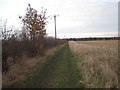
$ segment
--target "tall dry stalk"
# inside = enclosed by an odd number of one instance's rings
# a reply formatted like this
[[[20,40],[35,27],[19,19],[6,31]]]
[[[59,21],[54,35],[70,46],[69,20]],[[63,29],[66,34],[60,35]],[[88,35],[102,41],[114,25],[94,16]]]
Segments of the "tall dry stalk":
[[[103,88],[101,87],[108,88],[114,88],[118,87],[118,42],[117,40],[113,40],[111,41],[80,41],[76,42],[72,41],[70,43],[69,41],[70,47],[74,53],[75,56],[79,58],[80,61],[78,63],[79,68],[82,70],[83,79],[84,79],[83,83],[89,88]]]

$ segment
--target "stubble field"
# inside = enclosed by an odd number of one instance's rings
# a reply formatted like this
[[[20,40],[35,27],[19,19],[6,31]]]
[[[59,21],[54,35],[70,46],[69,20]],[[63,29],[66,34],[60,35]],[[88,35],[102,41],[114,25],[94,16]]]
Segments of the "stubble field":
[[[70,47],[74,54],[78,59],[79,60],[78,63],[79,69],[81,70],[82,74],[82,76],[84,80],[80,82],[84,83],[85,87],[90,88],[114,88],[118,87],[118,40],[110,40],[108,41],[70,41],[69,43]]]

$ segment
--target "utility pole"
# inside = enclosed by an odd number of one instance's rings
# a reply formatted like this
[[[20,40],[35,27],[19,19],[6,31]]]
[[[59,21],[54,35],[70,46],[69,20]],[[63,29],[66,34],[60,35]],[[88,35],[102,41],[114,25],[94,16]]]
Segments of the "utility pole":
[[[54,15],[54,19],[55,29],[55,39],[57,39],[57,35],[56,26],[56,15]],[[57,16],[59,16],[58,14]]]

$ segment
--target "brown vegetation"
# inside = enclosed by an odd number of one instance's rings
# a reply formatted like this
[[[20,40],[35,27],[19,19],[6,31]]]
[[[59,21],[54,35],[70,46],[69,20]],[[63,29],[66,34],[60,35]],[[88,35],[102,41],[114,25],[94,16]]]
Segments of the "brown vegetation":
[[[37,10],[33,9],[29,3],[26,11],[25,16],[22,17],[22,16],[19,17],[21,20],[23,24],[22,33],[14,33],[13,30],[8,30],[6,27],[6,21],[5,24],[2,28],[3,28],[2,33],[2,65],[2,72],[6,72],[5,73],[9,70],[10,66],[23,59],[21,58],[25,56],[26,56],[30,58],[37,56],[45,56],[47,49],[64,43],[65,41],[57,39],[51,38],[47,38],[46,36],[46,32],[45,25],[46,27],[48,17],[46,17],[46,10],[42,10],[40,14],[38,14]]]
[[[79,61],[78,65],[80,68],[82,72],[82,75],[84,79],[83,83],[85,84],[87,88],[117,88],[118,86],[118,40],[112,40],[110,41],[79,41],[77,42],[73,41],[69,42],[70,46],[76,57],[78,57],[80,61]]]
[[[35,70],[36,70],[36,68],[47,60],[47,57],[53,55],[55,51],[62,47],[62,45],[58,45],[60,46],[57,46],[53,48],[47,49],[46,54],[45,56],[38,56],[31,58],[30,58],[25,55],[22,57],[22,59],[17,62],[16,63],[16,64],[9,63],[12,61],[12,58],[9,58],[9,61],[11,61],[7,64],[11,65],[8,72],[6,73],[7,74],[3,73],[2,81],[3,79],[2,85],[3,83],[3,87],[8,87],[16,84],[17,83],[21,82],[21,81],[25,80],[28,75]]]
[[[2,28],[4,28],[3,29],[1,33],[2,39],[2,73],[3,79],[2,77],[3,87],[8,87],[25,79],[27,75],[31,73],[32,71],[36,69],[37,66],[46,61],[48,56],[52,55],[57,49],[61,47],[60,45],[65,43],[65,41],[58,39],[51,38],[46,37],[46,31],[45,27],[47,22],[46,20],[48,19],[46,16],[46,10],[42,10],[40,14],[38,14],[36,10],[32,8],[31,7],[29,3],[28,6],[27,11],[24,17],[18,17],[22,20],[23,24],[23,28],[21,33],[16,33],[12,31],[14,30],[10,30],[6,28],[6,21],[5,24]]]

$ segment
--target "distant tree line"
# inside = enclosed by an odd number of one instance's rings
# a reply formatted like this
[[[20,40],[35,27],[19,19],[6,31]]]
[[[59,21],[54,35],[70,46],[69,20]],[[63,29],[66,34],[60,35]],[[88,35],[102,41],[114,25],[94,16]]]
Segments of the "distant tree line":
[[[87,41],[100,40],[120,40],[120,37],[89,37],[87,38],[70,38],[64,39],[62,40],[73,41]]]

